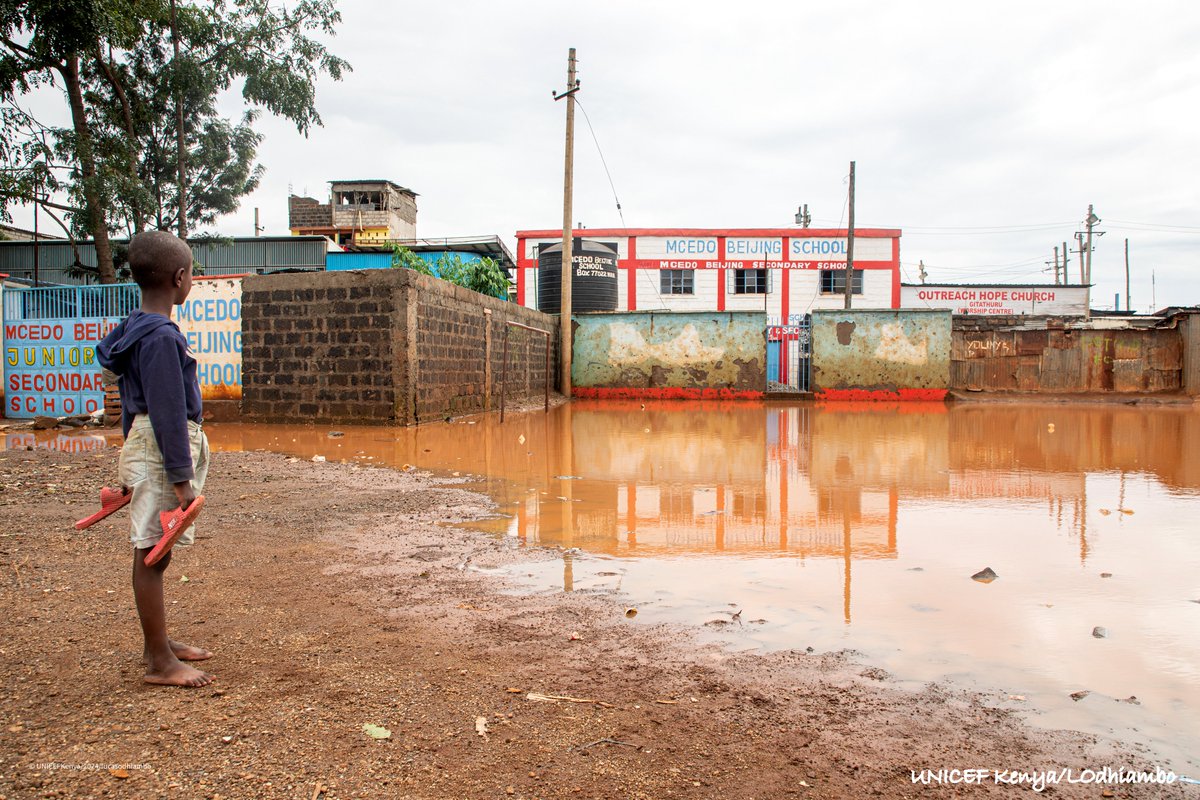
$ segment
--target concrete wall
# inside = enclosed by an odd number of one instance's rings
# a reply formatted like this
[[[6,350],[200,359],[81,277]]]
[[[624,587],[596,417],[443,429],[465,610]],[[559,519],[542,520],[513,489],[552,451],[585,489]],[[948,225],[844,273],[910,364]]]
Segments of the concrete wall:
[[[812,317],[812,388],[817,397],[832,399],[941,399],[950,385],[951,315],[949,311],[931,310],[815,310]]]
[[[1064,319],[1021,320],[955,317],[951,361],[951,384],[956,390],[1034,393],[1069,393],[1092,392],[1115,393],[1166,392],[1181,390],[1183,352],[1180,331],[1172,328],[1124,329],[1067,328]]]
[[[766,383],[765,315],[761,312],[648,312],[575,314],[573,320],[572,382],[575,396],[646,397],[761,397]]]
[[[403,269],[247,277],[243,286],[243,415],[253,419],[287,421],[299,418],[333,421],[411,424],[498,407],[505,322],[511,320],[550,331],[552,345],[558,342],[556,319]],[[545,376],[544,338],[521,330],[510,339],[508,398],[542,394]],[[556,349],[551,349],[551,386],[555,381]],[[519,346],[526,339],[537,338],[536,345]]]

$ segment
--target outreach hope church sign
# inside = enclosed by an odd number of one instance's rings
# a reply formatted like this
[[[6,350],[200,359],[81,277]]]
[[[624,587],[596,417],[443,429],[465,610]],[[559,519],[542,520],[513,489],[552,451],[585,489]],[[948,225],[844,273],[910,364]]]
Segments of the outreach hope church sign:
[[[1066,316],[1084,316],[1087,304],[1087,288],[1079,286],[1043,285],[1002,285],[980,286],[923,284],[919,285],[902,285],[901,290],[901,304],[903,308],[926,308],[951,310],[954,314],[967,315],[1018,316],[1025,315]]]

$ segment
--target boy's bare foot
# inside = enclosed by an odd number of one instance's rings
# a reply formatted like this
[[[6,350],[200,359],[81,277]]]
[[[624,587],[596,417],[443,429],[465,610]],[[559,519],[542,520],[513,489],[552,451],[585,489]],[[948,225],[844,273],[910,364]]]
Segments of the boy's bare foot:
[[[213,682],[214,676],[183,663],[176,659],[158,670],[150,666],[144,676],[144,681],[150,684],[196,688],[205,686]]]
[[[189,645],[172,640],[168,640],[169,645],[172,652],[177,659],[181,661],[200,661],[210,659],[214,654],[205,648]],[[149,652],[144,650],[143,655],[143,659],[148,665],[150,661]]]
[[[197,646],[193,646],[177,642],[173,640],[169,640],[170,647],[176,658],[182,661],[200,661],[210,659],[214,654],[205,648]]]

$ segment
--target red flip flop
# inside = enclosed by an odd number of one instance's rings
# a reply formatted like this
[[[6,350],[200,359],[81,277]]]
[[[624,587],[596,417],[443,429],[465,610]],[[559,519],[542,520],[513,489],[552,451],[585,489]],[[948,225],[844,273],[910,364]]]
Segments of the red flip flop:
[[[180,537],[194,522],[203,508],[205,501],[204,495],[198,495],[192,502],[185,511],[181,506],[169,511],[160,512],[160,519],[163,531],[163,536],[150,552],[144,557],[144,565],[152,566],[162,559],[171,549]]]
[[[100,492],[100,499],[101,509],[95,513],[75,523],[75,530],[83,530],[93,525],[128,504],[132,498],[132,490],[114,489],[107,487],[103,487]]]

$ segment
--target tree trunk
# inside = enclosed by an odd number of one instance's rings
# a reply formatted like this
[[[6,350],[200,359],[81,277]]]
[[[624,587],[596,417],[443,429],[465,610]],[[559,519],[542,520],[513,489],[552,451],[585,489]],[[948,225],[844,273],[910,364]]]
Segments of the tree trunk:
[[[176,123],[177,145],[178,199],[178,237],[186,241],[188,233],[187,219],[186,144],[184,125],[184,114],[181,89],[177,85],[175,94],[177,116]],[[176,0],[171,0],[171,30],[175,64],[177,68],[180,57],[179,38],[176,19]],[[175,81],[179,80],[177,71]]]
[[[96,52],[96,64],[106,77],[120,104],[127,140],[128,151],[126,168],[132,185],[137,185],[138,179],[137,165],[140,154],[139,142],[133,121],[131,106],[127,95],[114,69],[105,58],[101,42],[97,39]],[[142,232],[145,226],[145,211],[138,195],[130,198],[134,234]]]
[[[72,53],[67,59],[62,71],[71,110],[87,218],[94,243],[100,280],[103,285],[117,283],[105,217],[96,185],[96,169],[91,132],[88,124],[81,86],[78,54]]]

